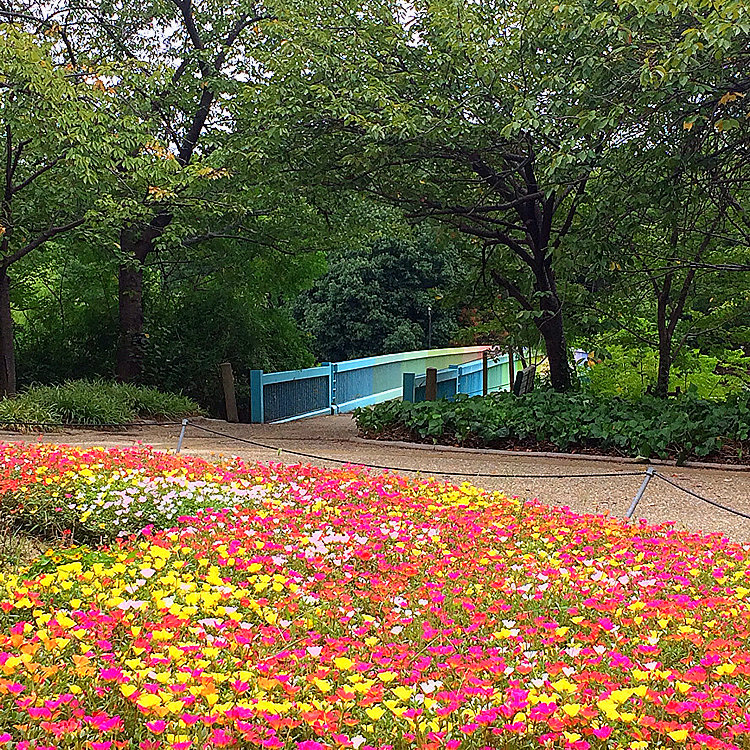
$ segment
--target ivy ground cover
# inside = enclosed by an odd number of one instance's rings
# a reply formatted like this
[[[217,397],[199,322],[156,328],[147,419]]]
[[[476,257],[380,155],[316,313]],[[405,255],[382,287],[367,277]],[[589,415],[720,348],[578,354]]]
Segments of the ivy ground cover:
[[[394,748],[745,748],[750,745],[749,548],[723,539],[584,515],[462,486],[369,473],[361,469],[323,470],[304,466],[217,464],[145,450],[91,450],[35,445],[1,447],[0,489],[3,507],[39,515],[45,500],[75,535],[99,533],[110,540],[100,548],[60,547],[24,572],[0,572],[0,747],[180,750],[226,747],[304,750]]]

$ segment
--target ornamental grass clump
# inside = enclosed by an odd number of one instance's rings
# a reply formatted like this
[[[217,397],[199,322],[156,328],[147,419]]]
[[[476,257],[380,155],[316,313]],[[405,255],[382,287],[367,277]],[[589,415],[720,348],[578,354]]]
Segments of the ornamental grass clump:
[[[630,525],[606,516],[583,515],[462,485],[369,472],[357,466],[334,470],[305,466],[218,464],[141,449],[86,450],[38,445],[4,447],[0,492],[21,494],[61,488],[113,487],[132,471],[142,477],[129,488],[185,487],[194,482],[212,505],[167,518],[168,529],[154,525],[99,549],[72,547],[53,549],[26,572],[0,574],[0,747],[182,750],[212,748],[339,749],[632,748],[746,748],[750,739],[750,545],[735,545],[720,536],[675,531],[671,526]],[[113,510],[97,506],[90,509],[92,523]]]
[[[60,424],[122,425],[145,419],[175,419],[202,414],[200,406],[187,397],[177,394],[163,393],[153,388],[128,384],[79,380],[53,386],[33,386],[14,398],[0,401],[0,427],[22,428]]]

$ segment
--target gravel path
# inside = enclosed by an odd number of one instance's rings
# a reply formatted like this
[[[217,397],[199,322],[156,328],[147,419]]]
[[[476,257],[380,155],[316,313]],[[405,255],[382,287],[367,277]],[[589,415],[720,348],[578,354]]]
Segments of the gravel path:
[[[346,415],[322,417],[275,425],[232,425],[216,420],[196,420],[196,424],[237,437],[254,440],[285,449],[315,454],[354,463],[383,465],[404,470],[413,469],[425,474],[435,471],[457,472],[445,478],[454,482],[469,481],[478,486],[528,498],[537,498],[548,505],[567,506],[578,513],[607,513],[623,517],[642,480],[642,476],[590,478],[562,478],[563,474],[577,474],[646,471],[644,466],[632,463],[555,457],[538,457],[481,452],[461,452],[454,450],[416,448],[358,439],[352,418]],[[683,493],[658,479],[653,478],[635,516],[651,523],[674,522],[677,528],[723,534],[738,542],[750,543],[750,521],[713,507]],[[667,466],[661,466],[656,469],[685,488],[750,515],[750,472]],[[21,436],[15,433],[0,432],[1,442],[42,440],[73,445],[129,446],[139,442],[160,449],[175,449],[180,427],[139,427],[121,431],[94,432],[77,430]],[[290,454],[257,447],[203,432],[190,425],[183,446],[183,452],[210,458],[219,455],[236,455],[247,461],[309,463],[324,466],[340,466],[335,462],[302,458]],[[552,478],[519,479],[518,474],[552,474]],[[514,475],[514,479],[473,476],[488,473]]]

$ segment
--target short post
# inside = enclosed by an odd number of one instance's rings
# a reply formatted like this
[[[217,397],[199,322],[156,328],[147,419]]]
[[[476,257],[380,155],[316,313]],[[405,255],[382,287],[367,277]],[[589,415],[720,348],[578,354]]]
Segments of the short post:
[[[263,370],[250,370],[250,423],[264,423],[263,386],[262,380],[263,376]]]
[[[626,519],[631,519],[639,502],[643,496],[650,481],[654,474],[654,467],[649,466],[646,472],[646,474],[641,485],[634,498],[626,514]]]
[[[437,368],[426,368],[425,401],[437,401]]]
[[[415,373],[404,372],[402,376],[402,401],[414,403],[415,401]]]
[[[512,347],[508,347],[508,356],[509,378],[509,390],[513,390],[515,378],[514,356]]]
[[[485,349],[482,354],[482,393],[485,397],[488,393],[489,386],[488,385],[488,350]]]
[[[219,364],[224,396],[227,421],[235,423],[239,422],[236,400],[235,387],[232,366],[229,362]]]
[[[182,425],[180,433],[177,444],[176,453],[180,453],[183,443],[187,425],[188,425],[188,419],[182,419]]]

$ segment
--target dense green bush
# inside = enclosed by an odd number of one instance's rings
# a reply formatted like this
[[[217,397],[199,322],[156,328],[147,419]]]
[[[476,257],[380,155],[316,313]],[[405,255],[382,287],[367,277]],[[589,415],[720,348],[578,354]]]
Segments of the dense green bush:
[[[463,277],[454,246],[439,240],[433,232],[423,228],[411,237],[386,236],[344,247],[330,254],[328,272],[317,280],[311,288],[300,295],[294,307],[300,327],[310,334],[314,353],[321,361],[336,361],[395,352],[449,345],[458,330],[456,306],[446,304]]]
[[[85,424],[124,424],[141,419],[176,419],[202,413],[198,404],[186,396],[161,392],[156,389],[128,384],[78,380],[68,382],[59,386],[34,386],[14,398],[0,401],[0,425],[17,422],[31,425],[64,423]]]
[[[548,391],[538,391],[519,397],[506,393],[474,398],[459,397],[454,403],[446,401],[413,403],[393,401],[357,410],[355,416],[360,432],[369,437],[396,436],[439,443],[495,447],[532,446],[562,450],[589,449],[620,455],[685,459],[691,456],[702,457],[718,452],[727,444],[731,445],[733,458],[742,458],[743,444],[750,435],[750,394],[744,393],[720,402],[701,399],[691,394],[666,400],[646,395],[636,400],[598,397],[582,393],[564,394]]]

